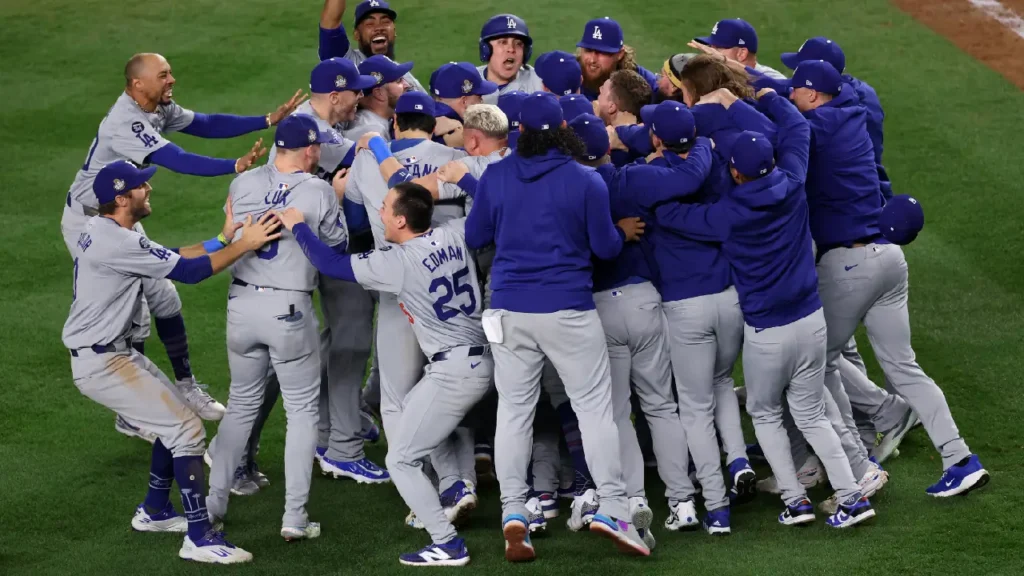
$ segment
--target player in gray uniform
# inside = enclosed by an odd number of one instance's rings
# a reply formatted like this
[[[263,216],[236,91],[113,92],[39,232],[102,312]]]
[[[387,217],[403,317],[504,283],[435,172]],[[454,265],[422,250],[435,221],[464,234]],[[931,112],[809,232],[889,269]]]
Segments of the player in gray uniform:
[[[301,91],[271,114],[250,117],[216,114],[206,115],[183,108],[173,100],[174,77],[167,61],[159,54],[135,54],[125,65],[125,88],[101,122],[83,163],[67,193],[61,223],[61,231],[69,253],[73,253],[80,233],[89,218],[97,214],[98,204],[92,189],[94,178],[104,166],[119,160],[130,160],[138,165],[158,164],[177,172],[208,176],[237,173],[246,170],[261,154],[260,142],[246,155],[236,160],[216,159],[188,153],[164,138],[164,134],[177,131],[200,137],[228,138],[264,129],[287,115],[301,100]],[[191,372],[184,321],[181,315],[181,301],[172,283],[164,279],[147,279],[143,281],[144,300],[133,323],[132,344],[141,350],[150,332],[150,311],[155,315],[158,334],[165,346],[174,369],[175,380],[173,390],[194,411],[206,420],[220,420],[225,408],[210,397],[196,381]],[[118,418],[115,427],[124,434],[152,438],[151,431],[134,429]],[[140,223],[135,231],[145,235]]]
[[[532,39],[525,21],[520,17],[510,14],[499,14],[489,19],[482,27],[479,42],[480,60],[485,63],[477,68],[481,78],[498,84],[498,90],[483,96],[483,103],[496,104],[500,95],[508,92],[519,91],[530,93],[544,89],[543,85],[535,69],[529,65],[532,52]]]
[[[386,140],[390,141],[390,130],[395,106],[399,97],[407,90],[408,86],[403,76],[413,68],[413,62],[399,64],[384,55],[374,55],[359,64],[360,74],[373,77],[377,82],[373,87],[364,91],[364,95],[359,102],[359,110],[346,131],[346,137],[357,142],[363,133],[377,132]]]
[[[394,60],[394,47],[397,34],[395,24],[398,15],[385,0],[364,0],[356,6],[353,32],[356,45],[352,46],[344,28],[342,21],[346,7],[346,0],[325,0],[320,18],[318,55],[321,61],[334,57],[343,57],[358,65],[371,56],[376,55],[385,55]],[[423,92],[427,92],[411,72],[405,72],[404,78],[409,89]]]
[[[149,180],[156,171],[156,166],[141,170],[126,160],[114,160],[95,173],[92,184],[98,215],[86,220],[73,247],[74,274],[72,302],[62,335],[63,344],[69,349],[74,383],[82,394],[117,413],[131,425],[155,434],[146,500],[137,507],[131,523],[135,531],[186,533],[179,557],[206,563],[234,563],[251,561],[253,555],[226,542],[223,535],[212,528],[205,504],[205,481],[201,458],[205,447],[205,432],[202,422],[174,394],[167,393],[172,384],[159,368],[130,344],[132,320],[142,303],[144,278],[171,279],[193,285],[223,270],[248,252],[281,235],[272,233],[279,225],[269,216],[254,224],[247,218],[244,226],[228,221],[219,237],[233,236],[240,227],[243,233],[227,248],[217,237],[202,244],[170,250],[149,240],[135,229],[136,224],[151,213]],[[186,517],[179,516],[170,502],[171,480],[177,481]]]
[[[444,513],[437,492],[422,468],[424,459],[448,437],[489,388],[494,365],[480,323],[481,293],[471,255],[464,241],[464,219],[453,220],[440,227],[430,229],[433,202],[428,191],[415,183],[399,183],[389,191],[382,204],[381,218],[385,228],[385,240],[395,243],[354,257],[334,254],[302,221],[302,215],[290,209],[280,216],[291,229],[304,251],[320,272],[344,280],[357,282],[371,289],[396,295],[423,353],[431,360],[424,374],[400,404],[399,428],[390,430],[387,462],[401,496],[425,525],[434,543],[417,552],[400,556],[404,565],[464,566],[470,559],[464,543]]]
[[[211,471],[209,507],[213,517],[223,518],[227,511],[229,486],[263,399],[265,386],[271,366],[277,375],[288,422],[285,445],[285,511],[280,535],[287,540],[319,537],[319,523],[309,521],[305,508],[307,502],[317,435],[320,370],[318,327],[311,300],[318,276],[293,238],[286,236],[258,252],[240,260],[231,268],[234,279],[228,293],[227,336],[230,369],[232,377],[229,406],[218,433],[218,448]],[[274,162],[233,181],[228,197],[236,218],[296,206],[305,213],[327,244],[342,252],[347,246],[347,232],[333,187],[314,175],[319,159],[320,145],[331,137],[319,131],[316,120],[306,115],[292,115],[281,122],[274,136],[278,152]]]

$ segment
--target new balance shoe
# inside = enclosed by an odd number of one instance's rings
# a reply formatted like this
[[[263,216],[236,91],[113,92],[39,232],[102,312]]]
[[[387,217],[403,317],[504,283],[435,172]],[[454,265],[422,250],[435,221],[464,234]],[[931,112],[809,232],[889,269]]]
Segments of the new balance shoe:
[[[646,546],[652,551],[656,544],[656,540],[651,530],[654,517],[653,511],[649,506],[645,498],[641,497],[629,497],[631,523],[636,529]]]
[[[219,421],[223,418],[226,411],[225,406],[214,399],[206,392],[208,385],[199,383],[194,376],[187,379],[176,380],[174,384],[185,404],[197,415],[202,419],[209,421]]]
[[[636,529],[631,523],[596,512],[589,527],[590,532],[595,532],[613,541],[618,549],[625,554],[641,556],[650,556],[650,550]]]
[[[523,562],[535,560],[536,555],[529,534],[528,521],[523,515],[513,514],[503,518],[502,529],[505,542],[505,558],[511,562]]]
[[[323,474],[331,476],[336,479],[346,478],[351,479],[361,484],[382,484],[391,482],[390,473],[365,458],[356,461],[344,462],[333,460],[324,455],[320,459],[320,467]]]
[[[247,468],[244,466],[238,466],[235,470],[232,486],[230,490],[231,494],[242,496],[246,496],[253,495],[259,492],[260,488],[258,484],[251,478]]]
[[[141,532],[160,532],[183,533],[187,532],[187,523],[186,518],[177,513],[169,501],[166,506],[158,513],[152,514],[146,513],[144,504],[139,504],[131,521],[131,525],[133,530]]]
[[[730,511],[728,506],[714,510],[708,511],[703,521],[703,527],[706,532],[711,535],[726,535],[731,533],[730,522]]]
[[[405,517],[405,525],[415,529],[425,529],[425,525],[418,518],[414,512],[410,510],[409,514]]]
[[[471,513],[476,507],[479,502],[472,484],[462,480],[459,480],[446,490],[440,494],[440,502],[445,512],[447,519],[454,525],[461,525],[466,521]]]
[[[320,536],[321,532],[320,524],[317,522],[308,522],[305,527],[294,527],[288,526],[282,527],[280,534],[287,542],[304,539],[314,539]]]
[[[679,502],[669,507],[669,515],[664,524],[665,528],[672,531],[688,530],[693,529],[700,525],[697,515],[694,500],[688,500]]]
[[[470,557],[464,540],[457,537],[447,543],[439,544],[431,544],[416,552],[400,555],[400,564],[408,566],[440,566],[455,567],[464,566],[469,563]]]
[[[826,520],[827,525],[834,528],[844,528],[851,527],[875,516],[875,512],[871,506],[868,499],[858,493],[839,503],[838,510]]]
[[[871,451],[871,456],[875,458],[878,463],[883,463],[892,456],[908,432],[914,428],[920,421],[917,415],[912,409],[908,408],[904,415],[893,429],[884,433],[878,443]]]
[[[541,492],[537,494],[545,519],[553,519],[558,517],[559,513],[558,502],[554,494],[550,492]]]
[[[151,444],[155,442],[158,437],[154,434],[144,430],[131,424],[120,415],[116,415],[115,420],[115,429],[116,431],[129,437],[133,437],[141,439]]]
[[[784,525],[798,525],[810,523],[815,520],[813,505],[808,499],[805,498],[792,505],[787,505],[786,509],[778,516],[778,522]]]
[[[945,470],[939,481],[925,490],[927,494],[936,497],[948,497],[967,493],[982,487],[990,481],[990,475],[983,467],[977,455],[973,454]]]
[[[531,534],[537,532],[546,532],[547,524],[539,498],[535,496],[528,499],[526,503],[526,507],[528,514],[528,523]]]
[[[729,473],[732,480],[732,485],[729,491],[729,495],[730,501],[734,504],[739,504],[749,502],[756,498],[757,490],[756,486],[757,478],[755,473],[748,462],[745,458],[738,458],[732,462],[728,466]]]
[[[187,560],[204,563],[225,564],[231,564],[249,562],[254,558],[252,554],[226,541],[223,533],[211,530],[197,541],[192,541],[186,534],[182,547],[179,551],[179,557]]]
[[[813,488],[825,480],[825,476],[823,472],[823,468],[819,459],[813,455],[809,455],[804,464],[797,472],[798,479],[805,489]],[[778,485],[777,478],[773,475],[765,479],[756,481],[756,490],[759,492],[765,492],[778,495],[782,493],[781,489]]]
[[[360,409],[360,416],[361,428],[357,435],[357,436],[370,443],[376,443],[380,437],[380,430],[374,419],[372,414],[366,409]]]
[[[591,522],[598,509],[597,492],[593,489],[588,489],[581,495],[575,496],[571,505],[571,510],[570,517],[567,521],[567,526],[570,530],[575,532],[580,530]]]

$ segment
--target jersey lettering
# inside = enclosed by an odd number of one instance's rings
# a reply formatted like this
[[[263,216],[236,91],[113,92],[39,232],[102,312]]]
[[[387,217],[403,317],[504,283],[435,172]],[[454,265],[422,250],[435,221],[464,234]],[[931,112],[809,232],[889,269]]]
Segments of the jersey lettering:
[[[443,293],[434,301],[433,308],[438,319],[445,322],[458,315],[459,311],[468,316],[473,314],[477,305],[471,284],[463,284],[462,280],[466,279],[469,273],[469,267],[464,267],[452,275],[451,280],[447,277],[443,276],[435,278],[431,283],[428,290],[432,295],[443,288]],[[448,307],[449,303],[457,296],[468,295],[468,303],[461,304],[456,308]]]
[[[83,252],[87,250],[92,244],[92,240],[91,236],[87,233],[83,232],[80,236],[77,245]]]
[[[159,259],[166,261],[170,259],[171,251],[165,248],[151,248],[149,251],[150,254]]]
[[[414,179],[419,177],[428,175],[433,172],[437,171],[437,167],[430,166],[429,164],[410,164],[408,168],[410,173]]]
[[[73,302],[77,297],[77,283],[79,272],[79,259],[75,257],[74,262],[73,285]]]
[[[402,311],[406,316],[407,317],[410,324],[414,324],[416,322],[415,321],[413,317],[406,308],[404,304],[404,303],[399,302],[399,306]]]
[[[439,266],[447,262],[456,260],[460,261],[464,261],[463,250],[459,247],[448,246],[431,253],[428,257],[423,259],[421,263],[432,273],[436,271]]]
[[[271,206],[276,206],[285,204],[291,191],[288,189],[288,185],[285,183],[279,183],[278,187],[276,190],[268,192],[265,196],[264,201],[267,204]]]

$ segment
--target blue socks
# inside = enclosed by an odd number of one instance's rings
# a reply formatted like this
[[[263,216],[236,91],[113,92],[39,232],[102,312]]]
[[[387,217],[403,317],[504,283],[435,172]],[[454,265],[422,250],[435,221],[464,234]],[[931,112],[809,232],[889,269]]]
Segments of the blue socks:
[[[182,456],[173,459],[174,477],[178,484],[181,494],[182,503],[188,525],[188,536],[194,543],[203,537],[212,529],[206,506],[205,495],[206,485],[202,460],[202,456]]]
[[[186,380],[191,379],[192,375],[189,358],[188,343],[183,316],[179,313],[174,316],[167,318],[155,318],[154,322],[158,336],[165,348],[171,363],[176,380]]]
[[[157,439],[153,445],[149,481],[149,488],[144,503],[145,510],[149,514],[156,514],[164,510],[169,502],[170,491],[174,475],[174,469],[173,458],[169,450]]]
[[[557,408],[562,429],[571,460],[575,469],[575,495],[582,495],[587,489],[594,488],[595,486],[585,459],[585,454],[577,417],[569,402],[565,402]]]

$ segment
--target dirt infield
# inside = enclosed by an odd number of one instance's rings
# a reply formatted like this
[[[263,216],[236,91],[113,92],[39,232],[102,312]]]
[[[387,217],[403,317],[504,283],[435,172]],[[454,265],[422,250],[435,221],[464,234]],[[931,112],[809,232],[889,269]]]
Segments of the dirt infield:
[[[951,41],[964,51],[994,69],[1020,88],[1024,90],[1024,39],[967,0],[892,0],[895,5]],[[1013,11],[1019,17],[1024,18],[1024,0],[998,0],[1004,7]]]

